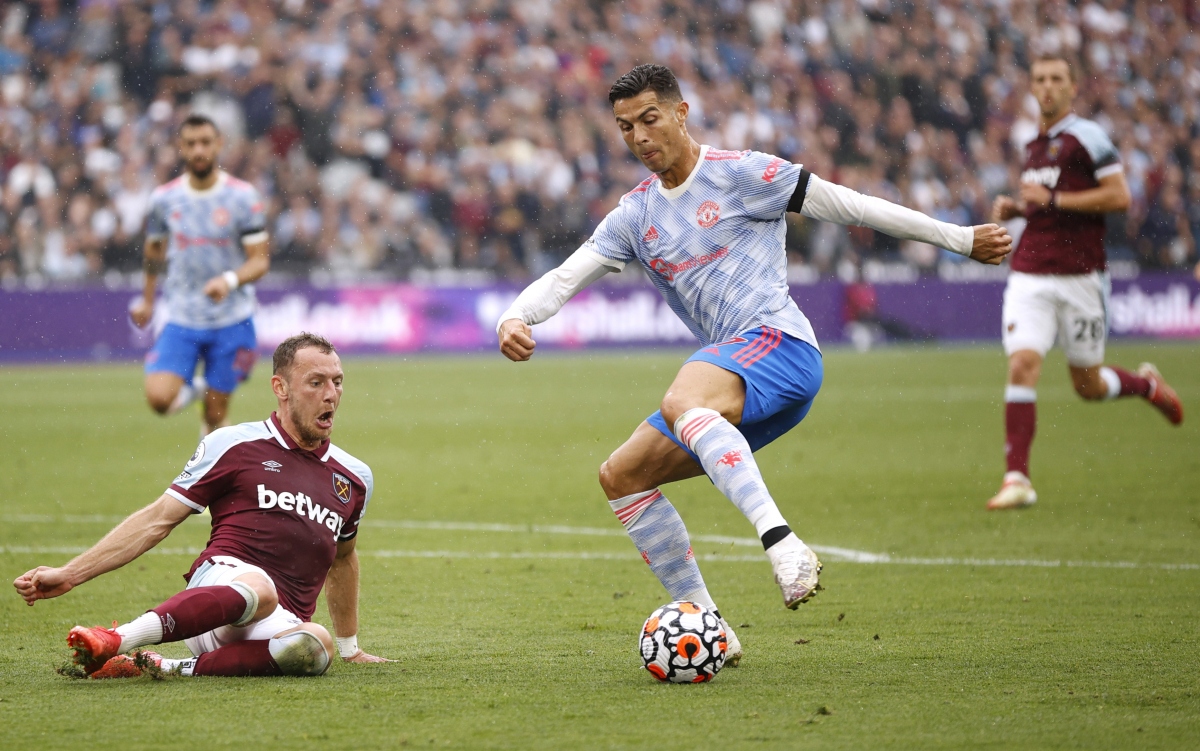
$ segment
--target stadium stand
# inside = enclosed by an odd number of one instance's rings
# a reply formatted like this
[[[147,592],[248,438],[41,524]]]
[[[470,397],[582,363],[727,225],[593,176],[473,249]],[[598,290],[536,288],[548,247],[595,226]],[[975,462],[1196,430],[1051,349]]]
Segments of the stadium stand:
[[[961,224],[984,221],[992,196],[1013,186],[1022,144],[1036,132],[1036,110],[1027,94],[1027,61],[1039,51],[1065,51],[1082,60],[1080,114],[1097,119],[1120,146],[1135,204],[1109,228],[1110,257],[1153,268],[1193,263],[1200,224],[1200,3],[1192,2],[973,0],[635,0],[608,3],[581,0],[209,1],[42,0],[5,4],[0,25],[0,278],[10,285],[129,279],[140,266],[140,232],[148,192],[178,171],[171,139],[176,124],[192,108],[211,115],[226,133],[225,168],[257,185],[269,201],[276,273],[341,278],[522,278],[545,269],[569,253],[644,172],[618,139],[605,98],[611,80],[639,62],[665,62],[679,74],[693,108],[692,132],[700,140],[731,149],[759,148],[802,163],[823,176]],[[924,272],[954,261],[938,249],[796,220],[788,237],[791,262],[826,275],[844,261],[903,262]]]

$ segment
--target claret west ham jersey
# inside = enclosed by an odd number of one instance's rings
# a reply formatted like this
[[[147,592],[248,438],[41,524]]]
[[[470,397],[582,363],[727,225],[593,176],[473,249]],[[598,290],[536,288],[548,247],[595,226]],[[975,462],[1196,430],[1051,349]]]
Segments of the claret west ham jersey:
[[[273,578],[282,606],[307,622],[315,610],[316,602],[336,553],[337,543],[354,538],[373,491],[373,477],[367,465],[327,441],[313,452],[298,446],[281,426],[275,413],[268,420],[221,428],[206,436],[166,493],[198,512],[207,507],[213,519],[209,542],[186,576],[188,580],[197,567],[214,555],[229,555],[264,569]]]
[[[1027,145],[1025,163],[1020,182],[1040,184],[1052,190],[1072,192],[1099,187],[1099,179],[1122,171],[1119,154],[1111,140],[1099,125],[1070,113]],[[1011,268],[1015,271],[1037,274],[1080,275],[1107,269],[1104,246],[1105,214],[1064,211],[1048,207],[1028,215],[1028,224],[1012,257]]]
[[[638,260],[671,308],[705,346],[762,326],[779,329],[817,348],[817,341],[811,324],[788,294],[784,216],[803,169],[778,157],[754,151],[723,151],[704,145],[695,169],[681,185],[667,190],[655,174],[627,194],[597,228],[585,247],[612,266]]]

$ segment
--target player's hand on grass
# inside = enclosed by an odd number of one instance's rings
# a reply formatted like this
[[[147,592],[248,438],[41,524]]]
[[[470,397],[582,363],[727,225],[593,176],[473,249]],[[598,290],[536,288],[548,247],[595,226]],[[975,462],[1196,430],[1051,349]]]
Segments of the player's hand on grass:
[[[13,581],[13,586],[30,607],[38,600],[57,597],[71,590],[74,586],[64,569],[40,566],[18,577]]]
[[[226,298],[230,291],[229,284],[222,274],[207,280],[202,292],[214,302],[220,302]]]
[[[535,348],[536,344],[531,335],[531,328],[521,320],[513,318],[503,322],[499,330],[500,351],[510,360],[518,362],[529,360]]]
[[[360,649],[357,653],[350,657],[343,657],[343,662],[358,663],[392,663],[398,661],[375,656],[367,653]]]
[[[982,263],[992,265],[999,265],[1012,250],[1012,239],[1006,229],[995,224],[974,225],[974,239],[970,258]]]
[[[132,321],[138,328],[144,328],[149,324],[153,317],[154,309],[154,305],[153,301],[148,301],[143,298],[134,303],[130,309],[129,314]]]

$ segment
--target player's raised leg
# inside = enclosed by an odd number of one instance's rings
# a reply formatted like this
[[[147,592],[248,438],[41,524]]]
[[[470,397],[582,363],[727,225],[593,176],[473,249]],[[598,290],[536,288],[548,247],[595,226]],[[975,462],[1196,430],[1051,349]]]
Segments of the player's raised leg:
[[[791,531],[766,487],[746,437],[735,427],[741,420],[746,398],[745,384],[741,376],[711,363],[692,360],[683,366],[662,402],[662,416],[680,442],[696,455],[705,472],[717,487],[753,524],[773,567],[787,607],[794,608],[816,594],[820,564],[814,552]]]
[[[1133,396],[1142,397],[1157,409],[1174,425],[1182,424],[1183,417],[1182,403],[1175,392],[1152,363],[1142,363],[1136,373],[1111,365],[1085,367],[1069,366],[1074,389],[1084,399],[1101,401]]]

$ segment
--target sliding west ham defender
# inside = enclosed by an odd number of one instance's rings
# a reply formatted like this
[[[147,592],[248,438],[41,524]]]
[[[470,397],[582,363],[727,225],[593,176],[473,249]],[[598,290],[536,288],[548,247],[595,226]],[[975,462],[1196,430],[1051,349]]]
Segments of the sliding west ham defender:
[[[1031,87],[1040,109],[1040,134],[1029,144],[1018,198],[998,195],[992,210],[996,222],[1026,216],[1029,222],[1013,256],[1003,304],[1003,341],[1009,364],[1006,392],[1006,470],[1000,491],[986,504],[989,509],[1014,509],[1036,503],[1037,497],[1030,480],[1029,455],[1036,424],[1036,389],[1045,355],[1057,340],[1064,349],[1075,391],[1086,400],[1106,400],[1132,396],[1142,397],[1159,409],[1173,425],[1183,422],[1181,401],[1151,363],[1143,363],[1136,373],[1103,363],[1108,330],[1107,301],[1110,287],[1104,247],[1105,213],[1126,210],[1131,199],[1117,150],[1100,126],[1070,111],[1077,90],[1073,65],[1059,56],[1045,56],[1031,65]]]
[[[335,644],[325,627],[310,622],[321,588],[325,589],[339,653],[346,662],[383,662],[357,646],[359,573],[355,536],[373,490],[372,474],[367,466],[328,441],[341,396],[343,372],[331,343],[310,333],[286,339],[275,351],[272,384],[279,410],[266,420],[222,428],[208,435],[160,499],[129,517],[92,548],[60,568],[37,567],[14,580],[14,586],[27,603],[58,596],[87,581],[129,563],[160,542],[189,515],[210,508],[213,528],[206,548],[185,576],[188,588],[143,615],[114,629],[75,626],[67,639],[84,671],[93,678],[134,677],[149,663],[187,675],[233,676],[320,675],[328,668]],[[183,640],[195,658],[167,659],[140,647]]]
[[[786,280],[785,211],[799,212],[814,219],[871,227],[898,237],[931,243],[997,265],[1010,250],[1011,238],[998,226],[959,227],[825,181],[789,161],[761,153],[723,151],[695,142],[686,130],[689,108],[670,69],[643,64],[614,82],[608,97],[627,147],[654,174],[624,197],[585,244],[560,266],[529,286],[499,320],[500,351],[515,362],[529,359],[535,347],[529,326],[548,319],[582,288],[632,261],[641,263],[668,303],[703,345],[682,367],[657,411],[600,467],[600,482],[613,510],[659,580],[674,600],[691,600],[716,610],[696,564],[684,523],[659,486],[705,473],[756,527],[787,606],[793,609],[816,593],[820,564],[814,552],[791,531],[765,484],[752,453],[795,427],[808,413],[823,378],[822,360],[811,324],[789,296]],[[740,643],[723,619],[729,641],[728,663],[736,664],[741,655]]]

